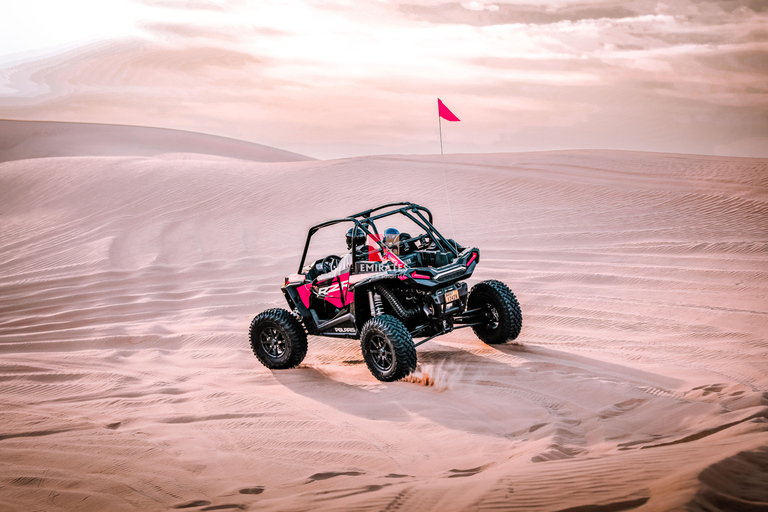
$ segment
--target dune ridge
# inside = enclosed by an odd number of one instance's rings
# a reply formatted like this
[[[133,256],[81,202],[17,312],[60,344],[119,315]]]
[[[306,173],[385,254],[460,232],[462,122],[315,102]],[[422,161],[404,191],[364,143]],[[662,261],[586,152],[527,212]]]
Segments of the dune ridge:
[[[212,156],[268,162],[313,160],[303,155],[259,144],[219,136],[172,129],[138,126],[89,123],[13,120],[0,119],[0,162],[36,158],[75,156],[152,156],[167,155],[176,159],[185,158],[201,159],[205,156]]]
[[[437,510],[520,511],[723,510],[736,502],[758,511],[768,506],[763,462],[768,436],[768,160],[606,151],[570,151],[549,153],[425,156],[378,156],[327,161],[259,162],[212,157],[202,160],[173,156],[68,156],[0,162],[0,397],[5,417],[0,432],[0,510]],[[492,278],[507,282],[523,305],[524,327],[517,344],[490,347],[463,329],[418,347],[420,369],[410,382],[380,384],[366,371],[357,342],[310,337],[308,356],[299,369],[271,372],[260,366],[247,345],[249,319],[267,307],[282,307],[281,277],[295,271],[309,225],[385,202],[409,199],[432,208],[439,229],[464,244],[480,247],[481,261],[471,283]]]

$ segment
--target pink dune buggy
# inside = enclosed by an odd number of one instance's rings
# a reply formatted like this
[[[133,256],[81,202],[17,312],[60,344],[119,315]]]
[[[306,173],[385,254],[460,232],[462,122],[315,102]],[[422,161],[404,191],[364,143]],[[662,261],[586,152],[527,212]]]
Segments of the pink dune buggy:
[[[255,316],[250,327],[250,341],[254,354],[269,369],[285,369],[299,366],[307,353],[307,335],[359,339],[364,360],[372,374],[381,381],[396,381],[411,373],[417,365],[416,346],[458,328],[471,327],[481,340],[489,344],[501,344],[518,337],[522,324],[522,314],[516,297],[504,283],[494,280],[478,282],[469,292],[465,280],[471,276],[480,259],[479,249],[472,247],[464,247],[440,234],[434,226],[432,213],[426,208],[412,203],[392,203],[310,227],[297,273],[287,276],[282,289],[290,309],[270,309]],[[343,257],[333,254],[322,256],[305,266],[312,238],[318,232],[335,226],[349,227],[345,235],[349,253]],[[416,344],[413,338],[423,338]]]

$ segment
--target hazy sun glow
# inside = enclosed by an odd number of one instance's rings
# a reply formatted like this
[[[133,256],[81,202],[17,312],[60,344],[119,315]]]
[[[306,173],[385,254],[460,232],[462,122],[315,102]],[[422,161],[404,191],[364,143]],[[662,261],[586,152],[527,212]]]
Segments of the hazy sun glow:
[[[375,153],[432,153],[436,152],[436,97],[441,97],[463,120],[445,127],[446,148],[451,152],[491,152],[585,147],[768,156],[768,10],[758,2],[736,0],[724,2],[683,0],[652,4],[636,1],[620,5],[598,0],[588,3],[437,2],[420,0],[354,2],[310,0],[253,1],[175,0],[74,0],[67,3],[33,0],[4,7],[0,25],[0,117],[148,125],[202,131],[268,144],[318,157],[336,157]]]
[[[140,32],[136,23],[149,14],[151,10],[130,0],[74,0],[65,2],[54,0],[26,0],[22,2],[7,2],[3,5],[0,20],[0,64],[14,58],[21,59],[36,52],[53,52],[79,45],[121,37],[139,36]]]

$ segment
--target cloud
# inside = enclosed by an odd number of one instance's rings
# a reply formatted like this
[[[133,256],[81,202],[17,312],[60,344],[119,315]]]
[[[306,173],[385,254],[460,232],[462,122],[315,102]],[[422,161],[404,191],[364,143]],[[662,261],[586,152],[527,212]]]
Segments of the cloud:
[[[159,7],[168,9],[187,10],[212,11],[226,11],[246,5],[246,0],[133,0],[138,3],[154,7]]]
[[[682,31],[660,32],[633,32],[632,36],[654,39],[669,46],[688,45],[714,45],[726,42],[730,39],[728,35],[701,30],[702,31],[692,31],[686,32]]]
[[[619,4],[607,5],[574,4],[558,8],[551,8],[544,6],[517,4],[492,4],[494,9],[478,9],[473,4],[457,3],[444,3],[436,5],[401,4],[399,8],[402,12],[415,18],[437,24],[458,24],[480,26],[514,24],[551,24],[566,21],[577,21],[599,19],[617,19],[638,16],[637,12]]]
[[[245,52],[213,46],[202,46],[181,47],[139,40],[128,40],[115,43],[96,44],[30,63],[26,63],[3,71],[6,90],[13,91],[6,100],[0,103],[0,108],[14,96],[18,103],[41,103],[77,94],[91,94],[110,91],[117,93],[130,92],[138,102],[142,96],[161,93],[171,96],[183,97],[202,87],[211,89],[222,88],[221,81],[230,79],[236,84],[255,84],[269,60]]]
[[[348,0],[284,0],[259,3],[213,1],[137,0],[161,8],[144,8],[131,37],[114,39],[0,70],[0,117],[148,125],[192,130],[245,139],[323,158],[368,153],[433,152],[436,134],[435,99],[439,95],[463,120],[448,127],[448,137],[455,136],[455,151],[500,151],[581,147],[706,152],[718,145],[745,149],[768,130],[767,80],[768,35],[764,2],[656,0],[545,0],[529,0],[528,5],[488,0],[355,2]]]
[[[242,36],[239,30],[227,30],[208,26],[176,23],[146,22],[141,22],[139,27],[158,37],[163,38],[200,39],[209,39],[234,42],[239,40]]]
[[[721,10],[724,12],[730,13],[747,9],[755,13],[768,12],[768,1],[764,0],[719,0],[715,1],[709,0],[694,0],[694,3],[704,5],[708,5]]]
[[[629,20],[646,16],[663,15],[673,16],[686,25],[685,32],[702,28],[705,32],[708,27],[749,21],[756,14],[768,13],[768,0],[669,0],[662,2],[651,2],[644,0],[631,0],[624,2],[612,0],[560,1],[532,0],[522,3],[480,1],[460,2],[439,2],[412,0],[402,0],[396,5],[400,12],[409,17],[434,24],[446,24],[476,26],[513,25],[547,25],[568,22],[574,23],[595,20]]]
[[[700,63],[716,71],[720,71],[742,73],[753,73],[761,76],[761,83],[765,84],[765,89],[768,89],[768,82],[762,81],[768,74],[768,46],[760,49],[747,49],[703,55],[698,59]]]

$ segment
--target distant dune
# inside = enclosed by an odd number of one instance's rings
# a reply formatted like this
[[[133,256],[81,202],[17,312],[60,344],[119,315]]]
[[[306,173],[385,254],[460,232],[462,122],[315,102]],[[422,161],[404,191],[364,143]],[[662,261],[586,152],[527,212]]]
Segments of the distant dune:
[[[140,128],[4,122],[3,162],[0,167],[0,510],[45,510],[474,511],[558,512],[768,510],[768,160],[604,151],[428,156],[376,156],[329,161],[300,161],[303,157],[252,144],[196,134]],[[409,382],[380,383],[366,370],[357,341],[310,337],[308,357],[297,370],[268,371],[251,354],[247,333],[251,317],[267,308],[286,306],[280,288],[285,275],[295,272],[308,226],[398,199],[431,207],[439,229],[462,244],[480,247],[480,262],[471,282],[500,278],[516,293],[523,311],[523,330],[516,344],[487,346],[465,328],[418,346],[419,369]],[[190,159],[189,150],[210,156]],[[335,250],[346,250],[340,235]]]
[[[201,155],[210,155],[263,162],[282,162],[312,160],[312,158],[287,151],[244,141],[211,135],[169,129],[133,126],[103,124],[35,121],[0,120],[0,162],[33,158],[73,156],[153,156],[172,153],[189,153]]]

